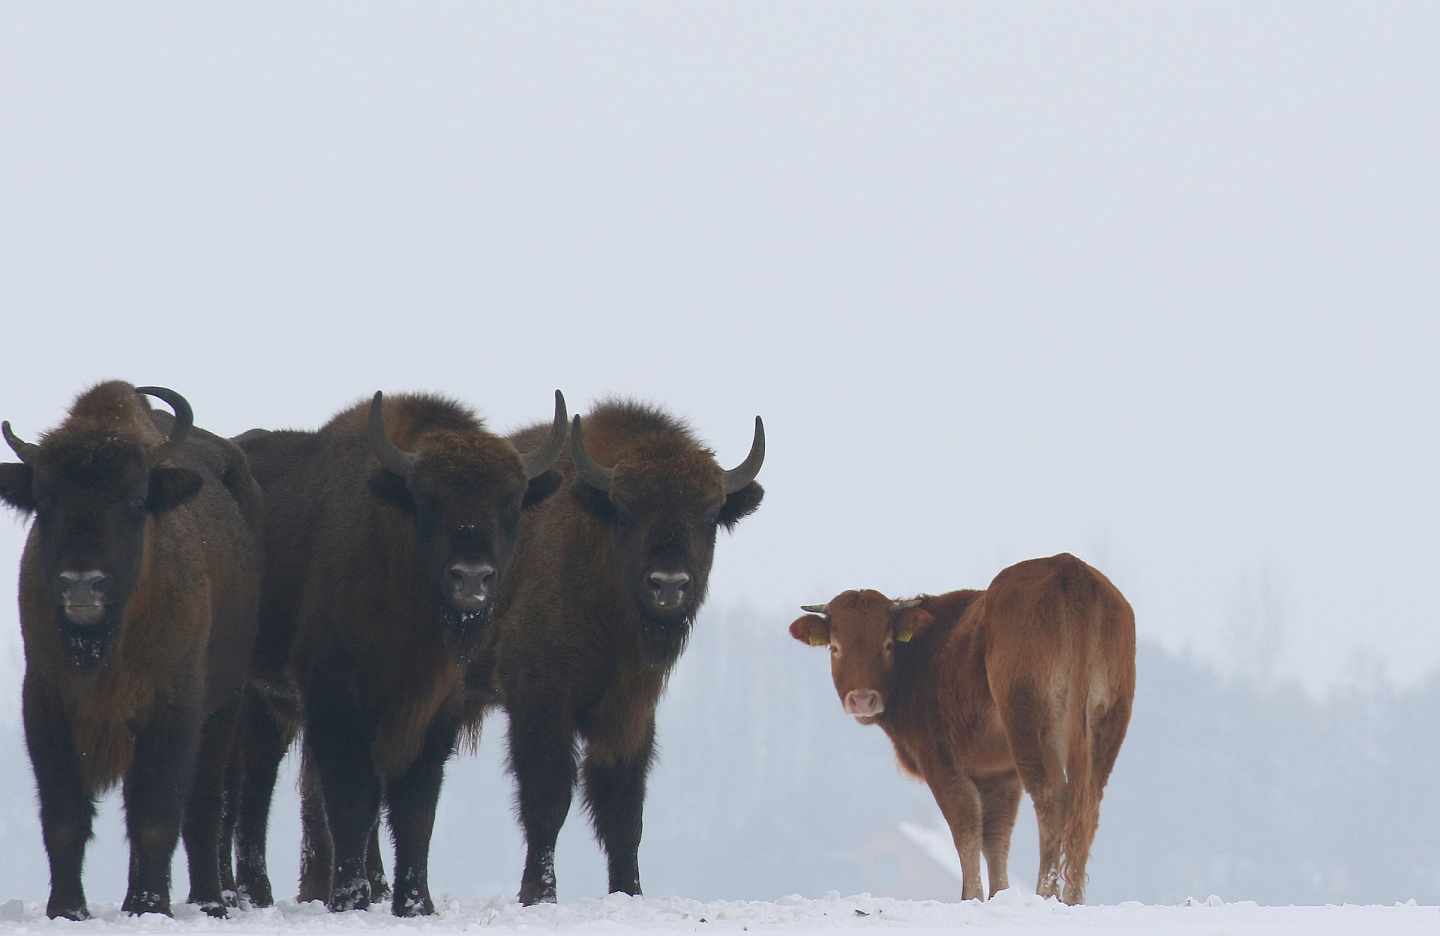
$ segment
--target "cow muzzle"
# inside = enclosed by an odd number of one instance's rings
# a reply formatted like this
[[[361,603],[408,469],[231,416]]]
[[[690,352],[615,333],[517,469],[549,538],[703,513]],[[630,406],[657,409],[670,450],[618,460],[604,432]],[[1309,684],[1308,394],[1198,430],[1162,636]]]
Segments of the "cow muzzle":
[[[843,702],[843,707],[845,712],[863,723],[870,723],[885,711],[884,699],[879,692],[874,690],[852,690],[845,695]]]

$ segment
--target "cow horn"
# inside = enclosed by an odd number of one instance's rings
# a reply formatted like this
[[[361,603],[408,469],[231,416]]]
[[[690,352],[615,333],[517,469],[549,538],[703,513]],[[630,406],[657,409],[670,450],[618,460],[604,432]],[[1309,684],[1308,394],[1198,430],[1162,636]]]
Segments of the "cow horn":
[[[808,613],[824,616],[828,616],[828,605],[818,604],[813,605],[802,605],[801,609]]]
[[[570,437],[571,456],[579,478],[592,487],[608,493],[613,477],[613,470],[599,465],[590,458],[584,447],[581,425],[581,417],[577,414],[573,420],[573,426]]]
[[[912,609],[920,606],[924,600],[921,596],[907,599],[897,599],[892,604],[892,611],[897,612]]]
[[[165,442],[151,453],[149,460],[152,464],[157,463],[175,451],[185,439],[193,426],[193,411],[187,400],[179,393],[168,388],[155,386],[135,387],[137,393],[155,397],[171,407],[174,414],[174,421],[169,436]]]
[[[23,440],[14,434],[8,421],[0,422],[0,428],[6,441],[21,461],[28,464],[38,453],[38,445]]]
[[[558,388],[555,392],[555,410],[553,423],[549,437],[541,448],[522,456],[522,462],[527,480],[533,479],[549,470],[562,454],[567,433],[568,423],[566,404],[562,393]]]
[[[725,472],[724,489],[727,496],[736,493],[750,484],[757,477],[765,457],[765,436],[763,422],[757,414],[755,421],[755,426],[751,449],[745,460],[737,467]]]
[[[408,478],[418,458],[414,453],[407,452],[399,448],[389,439],[384,426],[383,405],[383,393],[377,390],[373,397],[369,415],[368,432],[370,447],[384,468],[403,478]]]

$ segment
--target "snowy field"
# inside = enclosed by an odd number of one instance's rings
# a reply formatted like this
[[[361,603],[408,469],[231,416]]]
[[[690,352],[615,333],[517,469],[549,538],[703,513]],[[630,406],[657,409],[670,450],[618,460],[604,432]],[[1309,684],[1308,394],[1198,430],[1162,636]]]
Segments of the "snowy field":
[[[869,897],[783,898],[774,902],[700,901],[678,898],[630,898],[620,895],[524,909],[508,898],[438,900],[438,915],[426,920],[396,920],[387,910],[331,916],[318,903],[299,905],[288,901],[271,910],[240,912],[227,921],[211,920],[192,907],[179,906],[176,921],[157,917],[132,919],[121,916],[116,905],[91,904],[97,919],[85,924],[46,921],[41,903],[12,900],[0,905],[0,936],[36,932],[80,932],[71,927],[137,932],[222,931],[230,934],[388,931],[395,933],[429,932],[439,934],[482,929],[497,936],[509,933],[786,933],[901,931],[908,933],[950,933],[963,928],[988,933],[1170,933],[1227,934],[1272,933],[1337,934],[1432,934],[1440,930],[1440,908],[1414,906],[1262,907],[1250,902],[1226,904],[1214,898],[1181,906],[1149,906],[1136,903],[1072,908],[1011,890],[990,903],[910,901]]]

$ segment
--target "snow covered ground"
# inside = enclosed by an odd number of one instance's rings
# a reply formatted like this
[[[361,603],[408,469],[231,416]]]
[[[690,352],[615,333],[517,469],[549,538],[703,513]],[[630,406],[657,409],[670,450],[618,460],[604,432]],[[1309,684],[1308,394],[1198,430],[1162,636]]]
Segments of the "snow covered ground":
[[[395,919],[386,911],[328,915],[320,905],[282,902],[276,909],[235,913],[229,921],[213,921],[187,905],[177,908],[177,919],[123,917],[114,904],[92,904],[96,919],[83,927],[137,933],[220,930],[230,934],[388,931],[392,933],[483,931],[495,934],[711,933],[800,934],[839,931],[902,931],[909,933],[950,933],[965,927],[993,934],[1106,933],[1173,933],[1234,934],[1266,933],[1343,934],[1432,934],[1440,930],[1440,908],[1414,906],[1262,907],[1250,902],[1226,904],[1214,898],[1181,906],[1118,905],[1071,908],[1011,890],[988,903],[910,901],[869,897],[782,898],[776,901],[700,901],[681,898],[629,898],[619,895],[524,909],[509,898],[440,900],[437,916],[420,921]],[[41,932],[79,932],[72,923],[46,921],[41,903],[13,900],[0,904],[0,936]]]

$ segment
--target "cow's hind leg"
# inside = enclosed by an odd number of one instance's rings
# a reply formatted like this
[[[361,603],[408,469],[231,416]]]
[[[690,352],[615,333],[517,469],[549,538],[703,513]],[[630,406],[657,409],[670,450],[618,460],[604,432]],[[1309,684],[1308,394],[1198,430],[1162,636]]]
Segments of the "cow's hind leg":
[[[49,862],[51,887],[47,907],[47,917],[80,921],[90,918],[82,882],[82,868],[86,845],[91,837],[95,808],[93,799],[83,786],[69,723],[62,717],[60,707],[46,696],[32,679],[26,677],[23,690],[23,715],[27,747],[34,771],[39,798],[42,835]]]
[[[1055,706],[1047,705],[1040,693],[1029,685],[1014,685],[997,700],[1021,782],[1033,800],[1039,829],[1039,863],[1036,892],[1040,897],[1059,897],[1060,867],[1069,796],[1058,731],[1060,721]]]
[[[982,848],[988,873],[989,896],[993,897],[997,892],[1008,888],[1008,858],[1013,828],[1017,816],[1021,792],[1018,775],[1010,773],[976,781],[980,796],[982,813]]]
[[[1125,699],[1096,714],[1089,726],[1087,742],[1081,750],[1072,751],[1070,776],[1071,784],[1071,807],[1067,822],[1063,861],[1065,884],[1063,899],[1068,904],[1079,904],[1084,902],[1088,860],[1098,826],[1100,803],[1105,785],[1112,770],[1127,729],[1130,715],[1130,703]]]
[[[574,726],[567,713],[554,706],[515,704],[510,707],[509,745],[510,765],[517,781],[519,814],[526,838],[527,852],[519,899],[525,905],[557,901],[554,861],[555,844],[569,810],[577,775]]]
[[[428,858],[438,799],[443,779],[444,765],[455,749],[459,726],[453,718],[442,714],[430,726],[422,749],[415,763],[404,773],[389,783],[386,795],[390,826],[395,846],[395,885],[392,906],[393,915],[403,917],[434,914],[434,906],[428,887]]]
[[[220,873],[220,853],[225,785],[235,744],[237,722],[243,696],[239,694],[206,720],[202,730],[194,777],[186,804],[183,832],[190,882],[189,903],[197,905],[209,915],[224,918],[226,912]]]
[[[587,749],[584,767],[584,790],[586,802],[596,834],[607,855],[609,891],[637,896],[641,894],[638,857],[643,825],[643,811],[647,775],[653,761],[655,726],[652,716],[640,750],[622,755]]]
[[[982,810],[980,794],[974,781],[957,770],[929,780],[931,790],[951,831],[962,869],[962,900],[983,899],[980,871],[982,828]]]

